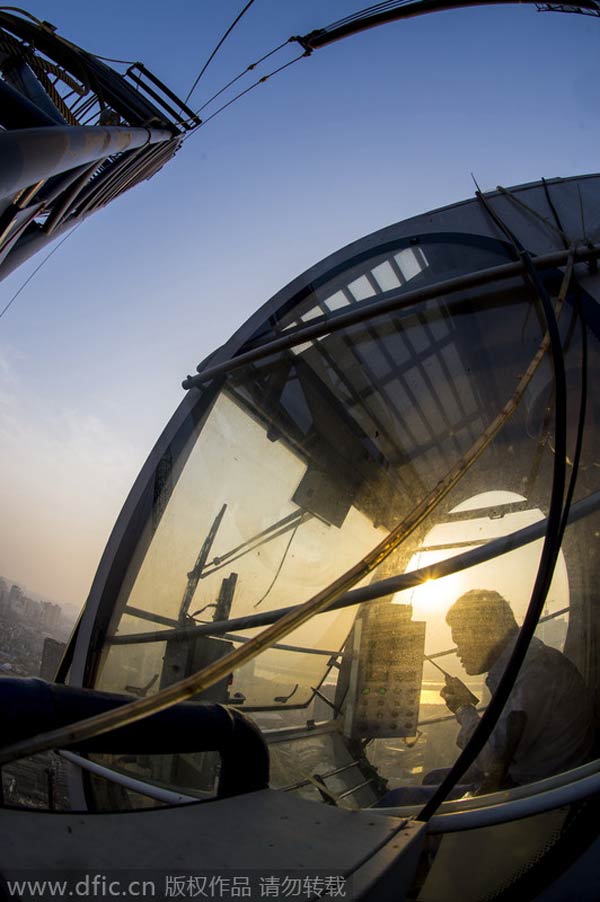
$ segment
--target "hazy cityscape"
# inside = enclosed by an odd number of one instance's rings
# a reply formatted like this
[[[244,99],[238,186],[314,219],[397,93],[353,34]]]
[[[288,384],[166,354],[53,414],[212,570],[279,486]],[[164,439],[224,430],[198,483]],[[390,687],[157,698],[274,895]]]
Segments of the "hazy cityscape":
[[[22,586],[0,575],[0,674],[19,676],[44,676],[51,679],[52,674],[41,674],[44,646],[46,639],[55,640],[48,645],[52,647],[67,641],[74,622],[74,613],[72,608],[60,605],[54,602],[30,597]]]
[[[43,599],[30,597],[22,586],[0,575],[0,677],[39,677],[52,681],[74,623],[75,613],[72,607]],[[66,802],[65,766],[60,758],[51,752],[5,766],[2,770],[2,792],[5,804],[30,807],[61,808]]]

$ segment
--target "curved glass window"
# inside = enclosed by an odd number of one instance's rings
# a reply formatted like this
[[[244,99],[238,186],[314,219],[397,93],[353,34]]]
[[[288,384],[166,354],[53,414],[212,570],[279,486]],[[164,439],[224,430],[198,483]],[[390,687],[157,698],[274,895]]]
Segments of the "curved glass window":
[[[444,578],[320,614],[195,698],[237,705],[256,718],[270,743],[273,786],[353,808],[374,804],[388,787],[417,785],[430,771],[451,765],[458,753],[456,720],[439,694],[447,682],[436,664],[462,682],[484,708],[491,692],[486,669],[471,673],[459,665],[446,615],[458,597],[472,589],[494,590],[504,596],[521,624],[536,576],[552,478],[552,373],[547,354],[536,358],[546,332],[539,302],[519,278],[434,296],[338,329],[333,324],[342,311],[487,267],[512,259],[503,243],[464,235],[432,235],[365,246],[308,283],[300,280],[252,319],[252,338],[241,350],[322,318],[333,325],[329,333],[231,370],[188,397],[188,411],[165,447],[164,441],[131,523],[128,552],[118,556],[100,608],[95,642],[88,659],[89,682],[101,689],[147,696],[197,671],[253,638],[263,627],[251,617],[306,602],[364,557],[419,506],[429,501],[429,513],[360,586],[434,565],[540,523],[536,536],[522,547]],[[594,503],[568,528],[537,637],[574,663],[593,687],[595,651],[586,584],[594,570],[582,561],[578,535],[598,519]],[[198,795],[212,792],[219,764],[207,754],[112,762],[119,768]],[[570,382],[569,410],[578,411],[583,334],[578,307],[570,294],[559,319]],[[593,402],[589,402],[584,461],[573,500],[583,503],[597,491],[598,471],[592,450],[599,421]],[[588,329],[589,371],[598,367],[598,338]],[[568,456],[573,460],[578,414],[570,414]],[[546,289],[556,297],[562,276],[545,274]],[[490,441],[482,452],[477,443],[487,430]]]

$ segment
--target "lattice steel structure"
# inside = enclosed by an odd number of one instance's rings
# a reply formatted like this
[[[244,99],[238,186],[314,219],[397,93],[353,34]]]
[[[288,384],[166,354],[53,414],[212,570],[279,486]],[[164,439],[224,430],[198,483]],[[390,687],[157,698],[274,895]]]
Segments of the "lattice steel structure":
[[[198,118],[163,84],[140,63],[133,63],[123,76],[97,57],[57,35],[55,26],[31,16],[2,10],[0,14],[0,225],[0,279],[35,252],[139,182],[152,176],[177,152],[184,134],[199,123]]]

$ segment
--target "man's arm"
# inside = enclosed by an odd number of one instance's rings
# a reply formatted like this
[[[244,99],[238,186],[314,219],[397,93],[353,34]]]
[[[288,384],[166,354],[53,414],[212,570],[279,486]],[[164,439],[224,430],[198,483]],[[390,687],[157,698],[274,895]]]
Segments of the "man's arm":
[[[486,774],[479,793],[495,791],[507,783],[509,769],[523,734],[528,718],[523,710],[510,710],[503,719],[503,724],[498,724],[476,760],[477,767]],[[456,742],[461,750],[468,744],[480,721],[479,714],[469,700],[471,693],[461,681],[453,679],[440,693],[449,708],[455,715],[460,727]]]

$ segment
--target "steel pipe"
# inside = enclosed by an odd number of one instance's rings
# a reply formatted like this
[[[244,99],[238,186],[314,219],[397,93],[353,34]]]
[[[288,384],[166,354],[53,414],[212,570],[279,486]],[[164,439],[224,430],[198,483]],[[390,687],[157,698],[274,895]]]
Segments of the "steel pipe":
[[[374,27],[421,15],[457,9],[491,5],[488,0],[417,0],[407,3],[394,5],[390,8],[388,4],[380,4],[364,11],[364,15],[357,13],[321,29],[317,29],[306,35],[293,38],[309,53],[319,48]],[[575,4],[566,4],[570,7],[580,7],[589,11],[589,14],[600,15],[600,5],[594,0],[584,0]],[[493,0],[493,4],[512,5],[524,2],[534,4],[536,0]],[[573,9],[564,11],[576,11]]]
[[[575,803],[600,792],[600,774],[597,773],[551,790],[493,806],[450,814],[438,814],[431,817],[428,823],[428,833],[442,834],[498,825],[533,816]]]
[[[201,801],[201,799],[161,788],[113,770],[74,753],[61,749],[58,754],[72,765],[137,793],[171,805],[184,804]]]
[[[461,554],[422,568],[372,583],[366,586],[348,591],[342,595],[330,606],[329,612],[379,598],[421,585],[427,580],[442,578],[482,563],[521,547],[542,537],[547,526],[544,519],[506,536],[500,537]],[[274,623],[300,605],[287,607],[213,623],[111,637],[109,641],[113,644],[137,644],[203,635],[219,636],[232,630],[249,629]],[[597,510],[600,506],[600,491],[572,505],[568,523],[573,523]],[[141,618],[147,613],[137,608],[126,608],[126,612]],[[160,619],[167,626],[172,626],[176,623],[164,617]],[[147,618],[158,621],[159,616],[152,614]]]
[[[189,376],[182,383],[184,390],[199,386],[216,376],[225,374],[310,340],[319,338],[386,313],[406,308],[440,296],[522,275],[527,271],[522,259],[455,277],[406,292],[391,291],[383,293],[379,300],[357,304],[355,309],[341,314],[334,315],[319,323],[294,329],[279,337],[260,344],[221,363],[203,368],[203,364],[198,365],[199,375]],[[536,269],[550,269],[566,264],[572,252],[564,250],[532,258],[532,263]],[[576,249],[573,255],[575,263],[600,258],[600,243]]]
[[[114,127],[94,127],[50,126],[46,127],[7,131],[0,134],[0,197],[11,197],[18,191],[39,181],[117,153],[151,144],[166,142],[174,139],[173,132],[163,129]]]
[[[434,833],[454,832],[502,823],[536,814],[580,800],[595,791],[596,781],[600,779],[600,760],[595,760],[571,770],[528,784],[482,796],[443,801],[439,814],[434,815],[428,822],[428,831]],[[407,805],[403,806],[377,807],[368,810],[374,814],[410,818],[414,818],[422,805]]]

